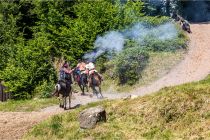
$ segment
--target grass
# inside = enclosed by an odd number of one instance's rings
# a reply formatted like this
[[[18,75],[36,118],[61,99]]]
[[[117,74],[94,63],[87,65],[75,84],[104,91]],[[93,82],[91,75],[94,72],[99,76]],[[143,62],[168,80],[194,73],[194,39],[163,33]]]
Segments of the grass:
[[[36,99],[26,100],[20,100],[14,101],[16,100],[10,100],[6,102],[0,102],[0,111],[22,111],[20,112],[25,111],[37,111],[43,108],[54,105],[58,104],[58,100],[55,98],[48,98],[42,99],[34,98]]]
[[[180,51],[172,52],[153,52],[149,54],[150,56],[148,63],[146,67],[142,72],[142,77],[139,81],[139,82],[132,86],[128,85],[123,85],[121,86],[117,85],[117,81],[113,80],[110,77],[109,79],[109,74],[106,74],[106,78],[104,82],[103,80],[102,86],[103,90],[107,91],[108,92],[128,92],[139,87],[140,86],[146,85],[154,81],[168,73],[169,71],[183,59],[185,55],[185,51],[183,50],[178,50]]]
[[[132,139],[163,139],[167,140],[176,139],[208,139],[210,136],[210,85],[210,76],[204,80],[179,86],[165,88],[154,94],[131,100],[126,100],[104,101],[87,105],[62,115],[55,116],[34,127],[23,139],[96,139],[119,139],[123,140]],[[93,106],[102,105],[106,110],[108,119],[106,123],[101,123],[96,126],[96,128],[87,130],[83,130],[79,128],[78,118],[79,112],[86,108],[92,107]]]

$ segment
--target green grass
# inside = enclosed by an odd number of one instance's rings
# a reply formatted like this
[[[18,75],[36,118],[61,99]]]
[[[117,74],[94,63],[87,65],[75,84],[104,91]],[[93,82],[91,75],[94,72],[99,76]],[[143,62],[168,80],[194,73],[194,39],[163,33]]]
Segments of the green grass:
[[[186,50],[180,50],[179,51],[173,52],[152,52],[148,55],[150,55],[148,63],[144,70],[142,72],[142,78],[136,84],[132,86],[128,85],[123,85],[119,86],[117,83],[117,81],[111,79],[109,75],[109,74],[106,73],[105,76],[105,82],[104,80],[102,84],[102,88],[104,91],[113,92],[128,92],[139,87],[140,86],[146,85],[154,81],[168,73],[168,72],[184,58]]]
[[[10,100],[6,102],[0,102],[0,111],[37,111],[43,108],[54,105],[58,104],[58,100],[55,98],[48,98],[42,99],[34,98],[36,99],[26,100]]]
[[[210,123],[210,75],[207,79],[198,82],[186,84],[179,86],[165,88],[154,94],[142,97],[132,100],[127,100],[105,101],[91,104],[66,113],[62,115],[55,116],[34,127],[23,139],[97,139],[118,139],[122,140],[133,139],[163,139],[167,140],[174,139],[208,139],[210,136],[210,131],[209,127]],[[88,130],[83,130],[79,128],[78,118],[79,112],[88,107],[96,106],[101,105],[105,107],[108,119],[106,123],[101,123],[96,126],[96,128]]]

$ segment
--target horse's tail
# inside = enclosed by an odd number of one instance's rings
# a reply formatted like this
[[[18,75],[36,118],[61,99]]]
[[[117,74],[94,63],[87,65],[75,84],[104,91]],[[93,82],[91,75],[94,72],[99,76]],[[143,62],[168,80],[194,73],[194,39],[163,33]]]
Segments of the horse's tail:
[[[60,96],[58,95],[60,90],[61,90],[61,85],[60,84],[56,84],[55,86],[55,90],[52,94],[52,96]]]
[[[56,84],[55,87],[55,89],[58,93],[61,89],[61,85],[60,84]]]

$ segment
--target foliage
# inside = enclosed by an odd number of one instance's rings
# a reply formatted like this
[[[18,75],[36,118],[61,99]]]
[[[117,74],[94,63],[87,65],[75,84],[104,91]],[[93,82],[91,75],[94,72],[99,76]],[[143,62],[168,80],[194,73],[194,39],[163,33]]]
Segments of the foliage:
[[[68,112],[60,116],[62,119],[62,130],[52,135],[51,130],[47,126],[51,125],[52,119],[50,119],[34,127],[32,131],[25,136],[25,139],[81,139],[85,138],[98,139],[159,139],[209,139],[209,130],[208,125],[210,120],[209,113],[210,83],[210,76],[204,80],[199,82],[186,84],[179,86],[165,88],[155,94],[142,97],[132,100],[126,100],[104,101],[87,105],[87,106],[79,108],[71,112]],[[79,129],[78,114],[84,109],[92,106],[96,106],[101,104],[106,109],[108,122],[99,124],[94,129],[88,130],[83,130]]]
[[[151,17],[145,16],[145,3],[141,1],[125,1],[101,0],[93,2],[88,0],[76,0],[72,1],[60,0],[55,1],[53,0],[44,1],[36,0],[33,1],[23,0],[17,1],[1,1],[0,6],[0,78],[4,80],[12,93],[15,99],[29,98],[34,97],[35,94],[42,94],[43,96],[47,96],[46,92],[49,91],[56,79],[56,71],[53,64],[56,59],[63,58],[75,65],[77,60],[83,56],[87,52],[93,50],[93,45],[98,35],[102,35],[106,32],[112,30],[121,30],[139,21],[144,21],[156,25],[168,21],[168,17]],[[131,70],[134,72],[127,73],[132,81],[128,84],[133,84],[139,77],[139,72],[136,76],[135,70]],[[103,58],[97,59],[98,63],[103,64],[108,60]],[[105,71],[105,65],[100,65],[101,69],[100,70],[101,72]],[[167,45],[157,41],[153,43],[158,43],[162,46]],[[151,42],[151,50],[155,51],[154,46]],[[136,62],[132,67],[136,66]],[[125,79],[129,81],[127,76]]]
[[[115,72],[119,79],[120,84],[124,84],[127,83],[131,85],[138,81],[141,75],[140,74],[143,69],[145,66],[149,56],[147,52],[143,51],[141,48],[137,47],[132,47],[134,48],[129,48],[121,52],[117,57],[115,61]]]
[[[50,43],[44,38],[37,38],[39,39],[29,41],[27,45],[28,46],[21,46],[24,44],[18,44],[16,54],[14,57],[9,59],[9,62],[5,68],[1,73],[1,78],[4,79],[6,86],[8,86],[11,92],[13,92],[13,98],[17,99],[26,98],[30,98],[34,95],[32,93],[37,85],[44,80],[50,81],[55,81],[56,77],[55,72],[50,59],[48,50],[49,48]]]
[[[51,97],[54,90],[54,86],[55,86],[54,82],[52,80],[48,81],[44,80],[46,81],[44,81],[35,87],[37,88],[34,89],[34,93],[35,97],[42,98],[49,98]]]
[[[120,1],[102,0],[94,2],[88,0],[80,1],[82,0],[69,1],[61,0],[55,1],[51,0],[47,1],[41,1],[37,0],[33,1],[23,0],[18,1],[0,1],[0,52],[0,78],[4,79],[5,83],[13,94],[14,99],[29,98],[34,97],[35,90],[40,93],[46,93],[47,86],[46,83],[51,84],[56,81],[56,73],[53,67],[53,61],[57,58],[63,57],[75,65],[77,59],[82,57],[86,52],[93,49],[93,44],[97,36],[104,33],[105,31],[122,28],[140,19],[144,14],[142,11],[144,3],[140,1],[132,2],[134,1],[128,1],[120,4]],[[42,90],[44,91],[37,91],[37,89]]]

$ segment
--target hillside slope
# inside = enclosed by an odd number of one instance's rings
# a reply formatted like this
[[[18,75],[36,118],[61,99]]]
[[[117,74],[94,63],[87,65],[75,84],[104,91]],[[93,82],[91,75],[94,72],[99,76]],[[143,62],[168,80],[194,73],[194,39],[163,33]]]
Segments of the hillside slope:
[[[189,46],[189,50],[184,60],[179,64],[172,69],[168,74],[151,84],[145,87],[141,87],[133,92],[136,94],[141,95],[143,95],[148,94],[159,90],[164,87],[171,86],[173,86],[185,83],[194,81],[198,81],[206,77],[210,72],[210,24],[192,24],[191,26],[192,34],[189,34],[190,42]]]

